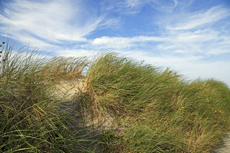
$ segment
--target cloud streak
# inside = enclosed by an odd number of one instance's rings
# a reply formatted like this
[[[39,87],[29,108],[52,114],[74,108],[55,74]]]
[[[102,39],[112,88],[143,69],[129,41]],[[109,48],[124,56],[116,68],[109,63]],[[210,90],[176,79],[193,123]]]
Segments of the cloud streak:
[[[230,9],[224,8],[223,8],[220,6],[216,6],[211,8],[206,11],[201,11],[189,13],[184,12],[180,12],[181,14],[173,16],[169,24],[166,28],[170,30],[187,30],[197,28],[201,28],[208,25],[212,24],[218,21],[226,18],[230,16]],[[181,15],[182,13],[184,15]]]
[[[100,27],[105,28],[110,26],[116,23],[116,20],[110,19],[105,21],[105,15],[98,15],[92,12],[90,13],[84,9],[81,3],[79,2],[72,6],[72,1],[66,0],[61,0],[45,1],[45,3],[33,1],[25,0],[20,1],[14,1],[11,3],[5,3],[4,13],[0,15],[2,27],[1,25],[0,30],[12,37],[16,38],[20,36],[23,36],[21,41],[25,41],[30,40],[31,37],[38,40],[42,40],[46,42],[55,43],[60,43],[70,41],[86,41],[85,36],[96,30],[96,29]]]
[[[221,35],[218,31],[215,31],[211,29],[206,29],[208,30],[198,30],[193,32],[169,33],[168,35],[164,36],[146,36],[124,37],[111,37],[105,36],[98,38],[93,39],[88,45],[88,46],[101,48],[107,49],[111,48],[118,49],[131,49],[138,46],[140,47],[144,45],[148,46],[150,42],[157,43],[159,44],[154,48],[162,51],[166,51],[178,53],[193,53],[214,54],[216,55],[226,53],[230,53],[230,50],[227,50],[227,48],[230,48],[229,41],[230,41],[230,37]],[[207,43],[211,43],[213,45],[207,45]],[[219,46],[217,47],[214,46]]]

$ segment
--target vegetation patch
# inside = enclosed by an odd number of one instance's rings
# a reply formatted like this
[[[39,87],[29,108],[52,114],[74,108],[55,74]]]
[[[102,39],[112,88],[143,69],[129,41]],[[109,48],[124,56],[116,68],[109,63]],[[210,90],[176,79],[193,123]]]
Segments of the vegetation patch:
[[[229,129],[229,125],[230,91],[224,83],[213,79],[205,80],[196,80],[191,82],[187,81],[175,72],[169,69],[163,70],[144,63],[144,61],[138,62],[132,59],[128,59],[124,57],[119,57],[117,53],[109,52],[96,57],[92,63],[86,77],[87,86],[86,91],[88,100],[84,103],[91,116],[100,120],[107,111],[112,109],[116,116],[115,121],[119,127],[111,132],[116,133],[120,129],[116,137],[110,137],[108,145],[108,152],[119,150],[122,152],[209,152],[220,143],[220,139]],[[109,136],[106,134],[105,139]]]
[[[7,43],[3,43],[3,59],[1,64],[0,85],[0,152],[99,152],[94,148],[99,147],[101,152],[209,152],[219,145],[224,135],[230,131],[230,90],[224,83],[213,79],[203,80],[186,81],[183,77],[173,70],[160,68],[147,64],[143,61],[139,62],[129,58],[119,56],[117,53],[111,52],[103,53],[97,56],[94,60],[90,61],[85,57],[81,58],[67,57],[58,57],[50,58],[39,55],[36,50],[31,51],[24,47],[16,52],[14,48]],[[87,122],[92,122],[92,124],[85,125],[85,128],[93,127],[100,128],[100,136],[95,138],[96,140],[89,143],[84,138],[79,135],[83,132],[75,127],[79,118],[76,113],[83,113],[81,115],[89,117]],[[87,65],[89,69],[84,77],[82,72]],[[75,106],[79,107],[81,112],[73,111]],[[83,144],[85,143],[91,145],[91,148]],[[82,124],[86,123],[83,116]]]

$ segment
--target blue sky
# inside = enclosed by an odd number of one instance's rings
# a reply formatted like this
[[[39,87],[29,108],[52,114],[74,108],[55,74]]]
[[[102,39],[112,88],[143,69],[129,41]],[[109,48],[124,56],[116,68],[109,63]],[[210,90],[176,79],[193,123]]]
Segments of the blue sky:
[[[230,0],[126,0],[19,0],[1,0],[0,7],[0,40],[4,40],[6,37],[23,43],[27,43],[33,47],[39,47],[41,51],[45,54],[49,52],[51,56],[95,56],[98,52],[111,51],[115,51],[125,56],[129,56],[139,60],[145,60],[146,63],[156,66],[169,67],[183,75],[188,79],[195,79],[199,77],[203,79],[212,78],[226,82],[230,88]]]

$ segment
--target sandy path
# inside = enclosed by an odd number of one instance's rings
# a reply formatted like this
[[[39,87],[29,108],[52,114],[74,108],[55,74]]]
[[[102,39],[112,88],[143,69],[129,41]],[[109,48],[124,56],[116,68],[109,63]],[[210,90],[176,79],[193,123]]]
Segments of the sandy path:
[[[84,78],[80,78],[82,79],[74,80],[76,81],[63,82],[58,85],[59,92],[57,93],[57,97],[61,98],[64,97],[65,101],[70,101],[74,99],[74,101],[72,101],[72,104],[75,109],[76,110],[82,113],[81,110],[77,97],[80,93],[80,91],[83,92],[85,92],[85,85]],[[81,114],[83,117],[84,123],[86,127],[94,126],[98,128],[96,129],[101,131],[100,132],[104,131],[102,130],[107,130],[111,129],[112,126],[115,126],[113,122],[114,122],[115,118],[115,113],[111,111],[109,111],[106,117],[102,117],[100,123],[101,123],[102,121],[103,125],[99,124],[97,119],[92,120],[90,117],[85,115],[86,114]],[[97,127],[101,126],[100,127],[100,128]],[[117,127],[112,127],[115,128]]]
[[[89,150],[99,153],[101,152],[99,147],[97,144],[97,140],[100,136],[100,134],[97,130],[93,130],[93,128],[86,129],[83,124],[82,122],[82,118],[80,110],[76,109],[76,108],[72,103],[72,101],[63,101],[60,109],[65,110],[65,117],[68,118],[69,125],[68,125],[70,130],[73,132],[73,136],[76,139],[80,140],[78,146],[77,144],[74,150],[76,150],[72,153],[76,153],[85,152],[82,150],[86,149],[85,150],[91,149]],[[75,130],[76,132],[75,134],[74,132]]]
[[[107,130],[112,128],[116,128],[114,123],[115,115],[111,115],[112,113],[107,116],[107,117],[102,119],[103,124],[98,125],[97,119],[92,120],[87,116],[85,116],[85,115],[81,109],[77,100],[77,95],[79,94],[79,87],[82,92],[84,92],[84,88],[85,84],[84,82],[84,78],[83,78],[73,81],[68,81],[62,82],[57,86],[57,90],[55,93],[56,96],[61,102],[62,100],[60,108],[66,113],[64,114],[70,121],[70,129],[73,131],[77,131],[79,132],[75,135],[76,139],[83,139],[86,141],[80,141],[80,146],[84,147],[80,149],[78,145],[75,150],[76,153],[81,152],[83,152],[82,149],[85,148],[89,149],[90,147],[94,152],[98,153],[102,152],[97,144],[97,140],[100,136],[102,134],[103,130]],[[72,99],[75,97],[76,101],[73,103]]]

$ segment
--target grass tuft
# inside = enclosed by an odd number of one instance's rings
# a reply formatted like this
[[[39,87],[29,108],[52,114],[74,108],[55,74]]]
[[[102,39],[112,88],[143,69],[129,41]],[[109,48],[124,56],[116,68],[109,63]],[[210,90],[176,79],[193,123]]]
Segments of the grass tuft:
[[[16,53],[12,45],[7,43],[4,47],[3,54],[2,72],[0,76],[0,152],[59,152],[71,152],[77,148],[82,148],[78,145],[79,141],[73,136],[75,131],[70,131],[67,126],[62,120],[65,116],[60,116],[59,104],[54,93],[55,90],[60,81],[68,81],[68,79],[77,78],[81,76],[84,67],[86,63],[86,58],[50,58],[39,55],[36,50],[30,50],[24,46]]]

